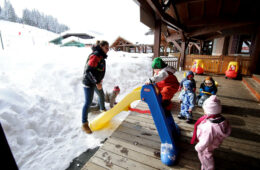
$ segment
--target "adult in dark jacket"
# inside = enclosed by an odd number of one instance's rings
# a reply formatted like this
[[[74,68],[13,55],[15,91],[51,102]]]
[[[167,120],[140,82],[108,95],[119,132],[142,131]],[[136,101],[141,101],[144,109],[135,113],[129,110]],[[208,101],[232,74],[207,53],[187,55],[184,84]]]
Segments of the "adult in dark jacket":
[[[88,121],[88,116],[89,108],[91,104],[93,99],[94,91],[96,92],[99,98],[99,102],[100,110],[105,110],[104,101],[104,92],[102,86],[102,81],[104,77],[106,68],[106,64],[105,60],[107,57],[107,53],[109,50],[109,45],[107,41],[100,41],[102,42],[97,42],[96,46],[92,48],[93,51],[89,56],[86,63],[84,70],[83,80],[82,82],[84,86],[85,102],[82,112],[82,121],[83,125],[82,126],[83,130],[87,133],[92,133],[91,129],[89,128]]]

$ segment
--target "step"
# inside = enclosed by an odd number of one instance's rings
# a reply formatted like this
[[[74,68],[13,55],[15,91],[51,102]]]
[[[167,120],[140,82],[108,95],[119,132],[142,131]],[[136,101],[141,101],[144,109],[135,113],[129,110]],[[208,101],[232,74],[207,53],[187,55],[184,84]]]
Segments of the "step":
[[[253,74],[252,78],[258,82],[260,85],[260,75],[254,74]]]
[[[257,99],[260,103],[260,85],[255,79],[251,78],[243,78],[242,80],[243,82],[248,88]]]

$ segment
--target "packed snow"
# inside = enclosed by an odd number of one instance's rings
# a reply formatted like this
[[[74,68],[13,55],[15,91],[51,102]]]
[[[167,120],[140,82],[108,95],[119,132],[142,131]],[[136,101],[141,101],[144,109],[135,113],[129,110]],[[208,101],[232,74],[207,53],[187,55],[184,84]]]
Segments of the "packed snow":
[[[4,21],[0,21],[0,28],[4,44],[4,50],[0,47],[0,120],[3,127],[13,154],[18,165],[21,170],[49,169],[60,170],[66,169],[74,158],[78,156],[89,148],[93,148],[101,145],[101,141],[111,135],[113,131],[130,112],[122,112],[113,118],[112,122],[115,126],[107,128],[89,135],[83,132],[81,128],[81,115],[84,98],[83,88],[81,82],[84,67],[87,57],[91,52],[91,48],[61,47],[47,43],[58,35],[42,30],[28,26],[8,22]],[[132,90],[137,87],[142,85],[152,72],[151,67],[151,60],[152,54],[141,54],[109,51],[107,62],[107,71],[103,83],[104,91],[111,91],[115,85],[119,86],[121,91],[117,101],[119,101]],[[98,114],[90,114],[90,119],[93,119]],[[98,100],[96,96],[94,100]]]

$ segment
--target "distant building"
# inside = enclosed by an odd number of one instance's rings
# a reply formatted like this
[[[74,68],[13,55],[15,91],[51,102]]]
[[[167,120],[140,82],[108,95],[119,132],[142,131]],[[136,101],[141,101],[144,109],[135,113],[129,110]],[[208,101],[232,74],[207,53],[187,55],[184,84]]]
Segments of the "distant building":
[[[65,46],[72,46],[81,47],[90,46],[94,44],[95,44],[94,39],[95,37],[85,33],[67,33],[65,34],[60,36],[48,42],[58,45]]]
[[[152,53],[153,51],[153,41],[147,43],[141,42],[143,41],[137,42],[135,44],[131,42],[120,36],[111,44],[110,48],[114,49],[116,51],[123,51],[133,53]],[[150,37],[147,36],[146,40],[150,38]]]

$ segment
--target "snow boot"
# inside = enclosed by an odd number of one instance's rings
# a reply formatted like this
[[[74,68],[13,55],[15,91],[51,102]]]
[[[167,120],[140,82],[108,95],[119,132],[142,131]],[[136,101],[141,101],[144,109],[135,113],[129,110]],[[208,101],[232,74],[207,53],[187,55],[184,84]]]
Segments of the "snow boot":
[[[185,119],[185,117],[180,114],[178,116],[179,119]]]
[[[92,132],[90,128],[89,127],[88,122],[87,122],[83,124],[82,127],[82,128],[86,133],[91,134]]]
[[[186,123],[190,124],[194,121],[193,120],[192,118],[188,118],[186,121]]]

